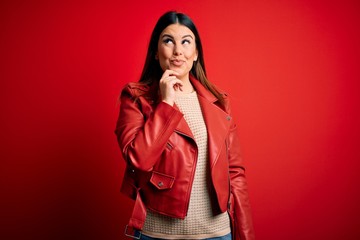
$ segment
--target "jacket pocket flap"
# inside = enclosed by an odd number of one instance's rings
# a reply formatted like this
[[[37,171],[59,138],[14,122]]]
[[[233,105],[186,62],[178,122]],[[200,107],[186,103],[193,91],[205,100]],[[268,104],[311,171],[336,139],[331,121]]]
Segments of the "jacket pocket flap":
[[[157,172],[153,172],[151,177],[150,180],[150,181],[157,189],[162,190],[171,188],[174,182],[174,177]]]

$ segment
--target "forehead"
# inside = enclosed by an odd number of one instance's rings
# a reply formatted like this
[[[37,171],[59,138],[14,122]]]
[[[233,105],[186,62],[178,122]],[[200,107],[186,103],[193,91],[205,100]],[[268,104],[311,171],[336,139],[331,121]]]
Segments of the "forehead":
[[[175,38],[181,38],[184,36],[189,35],[195,38],[195,37],[192,31],[187,27],[183,25],[176,23],[177,24],[172,24],[166,27],[162,32],[160,36],[162,36],[166,34],[173,36]]]

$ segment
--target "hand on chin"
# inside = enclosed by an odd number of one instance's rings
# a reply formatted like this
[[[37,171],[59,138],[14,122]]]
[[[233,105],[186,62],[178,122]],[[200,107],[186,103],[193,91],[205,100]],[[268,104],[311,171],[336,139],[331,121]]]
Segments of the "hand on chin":
[[[180,75],[176,76],[178,77],[178,79],[182,80],[182,79],[186,74],[183,69],[180,68],[175,66],[170,65],[168,68],[168,69],[176,72]]]

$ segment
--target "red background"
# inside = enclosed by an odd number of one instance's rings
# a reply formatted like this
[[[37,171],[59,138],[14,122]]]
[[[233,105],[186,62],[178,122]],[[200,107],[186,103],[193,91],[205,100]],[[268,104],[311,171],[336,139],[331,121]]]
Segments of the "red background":
[[[123,231],[133,204],[118,192],[124,167],[113,131],[118,112],[117,97],[124,83],[138,80],[142,68],[151,31],[159,16],[167,10],[176,9],[189,14],[196,23],[202,37],[209,79],[231,94],[238,124],[247,171],[257,239],[263,240],[284,239],[360,239],[360,195],[358,186],[360,165],[359,61],[360,49],[360,3],[354,0],[328,1],[281,0],[275,1],[106,1],[0,1],[0,55],[1,157],[0,239],[123,239]]]

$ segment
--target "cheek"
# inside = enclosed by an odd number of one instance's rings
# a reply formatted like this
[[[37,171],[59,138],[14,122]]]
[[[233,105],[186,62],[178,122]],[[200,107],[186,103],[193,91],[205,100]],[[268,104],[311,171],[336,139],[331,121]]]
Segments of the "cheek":
[[[165,47],[161,45],[160,45],[158,49],[159,58],[160,57],[164,59],[168,58],[172,57],[171,56],[172,51],[171,50],[169,47]]]
[[[185,56],[187,56],[187,58],[191,58],[192,59],[196,57],[196,49],[190,48],[192,49],[187,49],[185,52]]]
[[[158,59],[161,68],[165,71],[168,67],[169,63],[168,58],[164,57],[164,56],[159,54],[159,61]]]
[[[158,59],[160,66],[164,72],[168,67],[169,63],[168,64],[169,60],[169,50],[163,47],[164,46],[159,46],[158,49]]]

